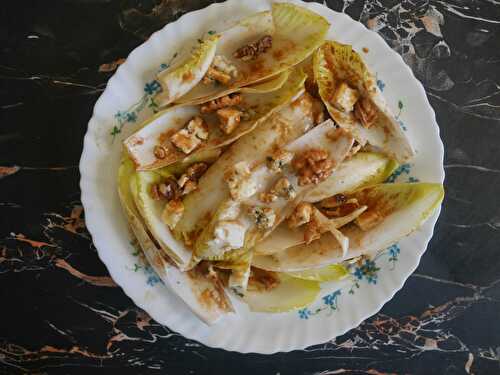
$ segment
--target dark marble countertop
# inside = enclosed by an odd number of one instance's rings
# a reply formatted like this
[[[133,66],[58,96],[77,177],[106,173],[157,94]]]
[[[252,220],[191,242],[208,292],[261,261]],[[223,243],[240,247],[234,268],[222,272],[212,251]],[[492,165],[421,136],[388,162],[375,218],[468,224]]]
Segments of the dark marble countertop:
[[[270,356],[238,354],[212,349],[188,340],[158,324],[134,304],[113,281],[99,259],[86,228],[80,199],[78,163],[82,149],[82,142],[93,107],[117,65],[156,30],[186,12],[210,4],[209,0],[96,0],[4,2],[0,14],[0,374],[71,374],[160,373],[173,374],[386,374],[500,374],[500,195],[500,30],[500,3],[495,0],[323,1],[332,9],[345,12],[377,31],[404,58],[424,85],[437,117],[445,147],[446,197],[436,232],[418,268],[405,286],[380,312],[350,332],[330,342],[303,350]]]

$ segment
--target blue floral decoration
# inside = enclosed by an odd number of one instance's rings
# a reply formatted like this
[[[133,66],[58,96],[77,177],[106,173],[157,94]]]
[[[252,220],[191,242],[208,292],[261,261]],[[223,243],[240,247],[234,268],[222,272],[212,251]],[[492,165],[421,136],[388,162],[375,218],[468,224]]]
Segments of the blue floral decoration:
[[[399,257],[401,250],[398,244],[394,244],[379,253],[373,258],[370,258],[365,256],[361,257],[357,262],[348,266],[350,273],[352,284],[347,294],[355,294],[355,290],[360,288],[363,281],[370,285],[376,285],[378,280],[380,268],[376,263],[383,257],[388,256],[388,260],[391,264],[391,270],[394,269]],[[326,311],[331,314],[338,309],[339,298],[342,294],[342,290],[340,289],[322,297],[322,305],[315,309],[307,307],[298,310],[298,315],[300,319],[307,320],[314,316]]]
[[[144,92],[149,95],[153,95],[161,91],[161,87],[160,83],[157,80],[153,80],[153,81],[146,83],[144,87]]]
[[[398,244],[393,244],[395,245],[390,246],[387,250],[389,254],[389,261],[392,265],[391,264],[391,269],[394,269],[397,261],[398,261],[399,255],[401,251],[401,250]]]
[[[411,165],[407,163],[400,165],[387,179],[385,182],[388,183],[394,183],[398,177],[399,177],[404,174],[409,175],[411,170]]]
[[[125,116],[126,121],[129,122],[136,122],[137,120],[137,114],[133,112],[129,113],[128,112]]]
[[[359,280],[361,280],[363,277],[363,272],[361,268],[358,267],[354,270],[356,271],[352,274]]]
[[[144,257],[137,243],[131,242],[133,249],[132,255],[137,258],[137,262],[135,262],[132,271],[135,272],[142,270],[147,277],[146,282],[147,286],[154,287],[158,283],[164,283],[155,271],[147,262]]]
[[[163,283],[159,276],[156,273],[150,265],[147,265],[144,269],[145,272],[147,276],[147,284],[152,287],[156,285],[158,283]]]
[[[117,123],[113,127],[110,133],[114,140],[117,135],[120,134],[125,125],[131,123],[136,123],[138,120],[140,115],[145,108],[149,108],[153,114],[159,111],[159,107],[154,98],[162,89],[160,82],[153,80],[144,84],[143,88],[144,94],[138,102],[133,105],[126,111],[118,111],[114,116]],[[176,52],[169,63],[164,63],[160,65],[160,71],[168,68],[177,55]]]
[[[383,92],[386,85],[382,80],[378,79],[377,78],[376,83],[377,85],[380,90],[381,91]]]
[[[407,131],[408,130],[406,126],[403,122],[402,120],[398,119],[398,121],[397,119],[398,123],[403,131]]]
[[[331,309],[336,310],[337,308],[337,297],[341,294],[341,290],[338,290],[334,292],[323,297],[322,299],[325,305],[331,306],[330,307]]]
[[[299,310],[298,311],[299,317],[302,319],[309,319],[309,318],[312,314],[312,313],[308,308],[304,308]]]
[[[375,261],[369,259],[365,259],[364,263],[360,266],[355,267],[355,271],[354,274],[358,280],[366,279],[369,284],[376,284],[378,276],[377,274],[380,269],[377,266]]]
[[[322,297],[323,305],[319,307],[314,310],[307,308],[308,307],[298,310],[299,318],[306,320],[313,316],[317,315],[324,311],[328,311],[330,314],[334,311],[338,309],[338,297],[342,294],[340,289]]]

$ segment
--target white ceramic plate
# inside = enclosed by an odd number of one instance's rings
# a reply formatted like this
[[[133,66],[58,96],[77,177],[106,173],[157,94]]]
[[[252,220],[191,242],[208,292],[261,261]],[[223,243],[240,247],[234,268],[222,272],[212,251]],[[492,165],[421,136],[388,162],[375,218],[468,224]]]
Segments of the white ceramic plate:
[[[323,285],[321,297],[312,305],[302,310],[278,314],[252,313],[243,308],[238,316],[228,317],[215,326],[208,327],[195,317],[179,298],[170,293],[151,269],[140,258],[131,244],[126,222],[120,206],[116,188],[116,179],[122,140],[136,130],[141,121],[153,113],[151,97],[158,88],[153,80],[155,73],[169,63],[176,53],[210,30],[222,31],[239,19],[255,12],[270,9],[271,0],[238,1],[230,0],[185,15],[156,33],[146,42],[134,50],[109,81],[106,89],[95,105],[93,116],[89,123],[80,164],[82,201],[85,211],[87,225],[99,254],[113,278],[130,298],[159,322],[189,338],[213,347],[242,352],[270,353],[293,350],[324,342],[344,333],[378,311],[401,287],[417,266],[430,238],[439,213],[430,218],[421,229],[387,249],[382,249],[378,256],[359,267],[354,267],[350,278],[341,284]],[[328,37],[344,43],[352,44],[376,74],[387,101],[408,134],[417,152],[417,157],[410,164],[402,166],[390,180],[404,181],[444,182],[443,147],[433,111],[428,102],[423,88],[403,61],[380,37],[346,15],[335,12],[320,4],[290,1],[319,13],[328,19],[332,25]]]

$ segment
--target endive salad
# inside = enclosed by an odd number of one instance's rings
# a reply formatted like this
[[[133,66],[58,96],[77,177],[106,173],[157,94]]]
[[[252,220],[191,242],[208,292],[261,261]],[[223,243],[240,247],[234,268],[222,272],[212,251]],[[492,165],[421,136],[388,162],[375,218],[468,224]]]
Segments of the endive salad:
[[[346,278],[348,263],[378,251],[416,230],[433,212],[443,200],[443,186],[434,183],[391,184],[383,183],[399,165],[415,156],[412,145],[386,104],[375,78],[361,58],[351,47],[325,38],[331,25],[323,17],[299,6],[277,2],[271,10],[247,17],[230,29],[207,37],[180,63],[159,74],[157,79],[162,88],[156,99],[164,108],[126,140],[118,178],[118,194],[130,227],[146,258],[167,286],[183,300],[204,322],[211,324],[234,311],[235,299],[243,301],[252,312],[283,312],[310,304],[319,296],[321,283]]]

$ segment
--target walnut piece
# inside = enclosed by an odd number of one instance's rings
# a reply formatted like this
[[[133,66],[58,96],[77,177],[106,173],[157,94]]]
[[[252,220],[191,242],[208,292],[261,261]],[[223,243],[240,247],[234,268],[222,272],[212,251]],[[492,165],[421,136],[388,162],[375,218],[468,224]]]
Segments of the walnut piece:
[[[338,194],[333,197],[326,199],[319,203],[319,207],[322,213],[326,216],[330,218],[334,218],[343,217],[350,214],[361,206],[355,198],[348,199],[343,194]]]
[[[232,133],[236,128],[239,124],[241,120],[241,116],[242,112],[237,109],[233,108],[223,108],[216,111],[216,113],[220,121],[220,127],[223,132],[228,135]]]
[[[177,182],[179,187],[181,188],[181,195],[186,195],[198,188],[198,180],[208,168],[208,164],[199,162],[201,163],[196,163],[187,168],[186,172],[182,175]]]
[[[187,154],[191,153],[195,149],[203,142],[201,141],[208,139],[208,127],[204,120],[200,116],[196,116],[188,122],[187,126],[174,134],[170,139],[172,143],[184,153]]]
[[[203,79],[203,83],[208,84],[212,83],[216,81],[225,85],[228,85],[231,80],[231,76],[227,74],[212,67],[210,67],[207,72]]]
[[[216,55],[212,63],[202,81],[205,84],[209,84],[217,82],[227,85],[231,82],[232,79],[237,77],[238,73],[237,68],[228,61],[225,57],[221,55]]]
[[[269,193],[260,193],[259,196],[259,200],[264,203],[271,203],[277,200],[279,196],[271,192],[267,192]]]
[[[237,94],[232,94],[228,95],[212,100],[205,104],[201,108],[201,113],[211,113],[216,111],[219,109],[238,105],[242,102],[242,98],[241,94],[235,93]]]
[[[195,163],[189,167],[186,171],[186,175],[192,180],[198,181],[201,177],[207,170],[208,168],[208,164],[201,162],[197,163]]]
[[[377,119],[377,110],[375,106],[370,99],[366,98],[362,98],[355,104],[354,109],[354,115],[361,123],[364,127],[369,128],[374,124]]]
[[[353,107],[358,100],[360,95],[358,91],[352,88],[346,83],[342,82],[337,88],[334,93],[330,101],[330,102],[334,107],[343,112],[349,112],[353,111]]]
[[[158,187],[158,191],[162,198],[166,199],[167,200],[171,200],[178,199],[180,195],[180,192],[179,187],[177,183],[174,178],[170,177],[165,181],[157,185]]]
[[[273,209],[268,207],[254,206],[249,208],[248,213],[253,219],[258,229],[264,230],[269,229],[273,226],[276,220],[276,215]]]
[[[167,155],[167,151],[164,147],[160,145],[156,145],[154,148],[154,156],[158,159],[165,159]]]
[[[288,219],[288,226],[291,228],[295,228],[307,223],[311,220],[313,213],[313,207],[310,203],[302,202],[297,205],[297,206],[293,212]]]
[[[266,35],[257,41],[244,46],[240,48],[234,52],[233,57],[245,61],[253,60],[257,58],[260,54],[265,53],[268,49],[272,47],[273,39],[271,35]]]
[[[266,157],[266,164],[269,169],[277,172],[281,170],[284,166],[292,161],[293,157],[293,153],[286,151],[282,149],[277,149],[279,150],[275,150],[271,156]]]
[[[182,190],[182,195],[186,195],[194,191],[198,188],[198,183],[195,181],[189,180],[183,185]]]
[[[310,184],[316,184],[323,181],[330,176],[335,165],[332,160],[328,159],[329,155],[327,151],[319,149],[309,149],[296,156],[292,161],[292,168],[297,172],[299,186],[302,186]]]
[[[159,184],[152,184],[150,188],[150,197],[154,200],[161,200],[162,198],[159,192],[158,185]]]

